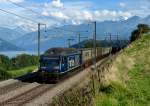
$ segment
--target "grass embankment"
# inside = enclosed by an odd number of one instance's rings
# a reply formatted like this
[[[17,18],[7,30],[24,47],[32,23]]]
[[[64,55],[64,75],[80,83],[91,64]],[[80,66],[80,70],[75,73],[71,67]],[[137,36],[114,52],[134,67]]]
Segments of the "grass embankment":
[[[8,73],[12,78],[24,75],[25,74],[32,72],[38,67],[36,66],[28,66],[30,67],[26,67],[21,69],[8,71]]]
[[[146,35],[134,42],[127,48],[124,51],[121,55],[119,55],[113,64],[112,68],[110,70],[113,74],[108,75],[107,78],[108,80],[109,78],[109,85],[105,87],[99,91],[98,90],[94,99],[94,105],[97,106],[150,106],[150,35]]]
[[[34,70],[38,67],[36,66],[27,66],[29,67],[22,68],[15,70],[10,70],[6,71],[2,69],[0,69],[0,81],[3,80],[9,79],[12,78],[18,77],[31,72],[36,71]]]

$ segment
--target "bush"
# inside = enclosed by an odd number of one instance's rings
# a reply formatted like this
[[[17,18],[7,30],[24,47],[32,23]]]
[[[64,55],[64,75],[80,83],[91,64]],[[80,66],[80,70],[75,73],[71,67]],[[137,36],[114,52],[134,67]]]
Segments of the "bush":
[[[141,38],[142,34],[147,33],[150,31],[150,29],[148,25],[144,24],[139,24],[138,26],[137,24],[137,29],[136,29],[131,33],[130,42],[132,42],[139,38]]]
[[[2,68],[0,68],[0,80],[2,80],[7,79],[11,77],[8,73],[7,71],[6,71]]]
[[[11,67],[12,69],[16,69],[23,68],[28,66],[37,65],[38,63],[38,57],[33,55],[21,54],[23,55],[20,55],[16,57],[11,59]]]
[[[23,55],[18,55],[18,56],[11,59],[9,59],[9,57],[2,55],[0,55],[0,68],[4,69],[5,70],[13,70],[22,68],[30,66],[37,65],[38,63],[38,57],[33,55],[21,54]]]
[[[6,70],[9,70],[10,66],[11,62],[10,64],[10,60],[7,56],[1,55],[0,56],[0,67]]]

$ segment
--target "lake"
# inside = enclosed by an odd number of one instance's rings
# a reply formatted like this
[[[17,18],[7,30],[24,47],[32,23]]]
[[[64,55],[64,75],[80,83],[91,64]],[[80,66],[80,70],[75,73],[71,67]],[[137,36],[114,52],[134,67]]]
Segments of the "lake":
[[[2,54],[8,56],[10,58],[18,56],[16,55],[24,54],[37,55],[37,51],[7,51],[1,52],[0,50],[0,54]]]

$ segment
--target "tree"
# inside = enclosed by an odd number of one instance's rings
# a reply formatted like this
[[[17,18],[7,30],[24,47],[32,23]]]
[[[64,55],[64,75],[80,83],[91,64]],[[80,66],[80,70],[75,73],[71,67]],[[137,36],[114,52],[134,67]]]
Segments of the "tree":
[[[93,40],[88,40],[90,41],[86,41],[84,45],[85,48],[93,48]],[[96,43],[96,47],[100,47],[100,44],[97,40]]]
[[[136,40],[138,37],[139,39],[139,34],[140,34],[138,30],[137,29],[133,31],[131,35],[130,41],[132,42]]]
[[[143,33],[145,33],[149,32],[150,29],[148,25],[146,24],[140,24],[137,26],[139,30]]]
[[[33,55],[21,54],[22,55],[18,55],[17,57],[11,59],[12,67],[14,69],[18,69],[24,67],[35,65],[39,64],[38,63],[38,57]]]
[[[8,66],[10,66],[10,62],[9,57],[2,55],[0,55],[0,67],[6,69],[7,71],[10,67]]]
[[[147,33],[150,31],[150,27],[148,25],[144,24],[138,24],[137,27],[137,29],[136,29],[131,33],[130,42],[132,42],[139,38],[141,38],[142,34]]]
[[[0,67],[0,80],[7,79],[11,77],[8,72],[4,69]]]

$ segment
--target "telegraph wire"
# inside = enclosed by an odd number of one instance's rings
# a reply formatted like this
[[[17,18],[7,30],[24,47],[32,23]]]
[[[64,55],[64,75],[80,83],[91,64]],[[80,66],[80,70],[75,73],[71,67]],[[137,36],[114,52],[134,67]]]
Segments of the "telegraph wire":
[[[0,8],[0,11],[4,11],[3,12],[11,14],[24,19],[31,21],[35,23],[41,23],[39,22],[26,17],[22,16],[19,15],[12,12],[8,11],[5,10]],[[9,2],[19,7],[21,7],[34,13],[38,15],[42,16],[40,13],[36,12],[33,10],[25,7],[21,5],[11,1],[12,0],[6,0]],[[81,32],[79,33],[84,32],[90,32],[88,31],[78,31],[68,30],[56,27],[54,27],[52,28],[57,29],[69,32],[74,33]]]
[[[28,20],[35,23],[41,23],[39,22],[26,17],[16,14],[12,12],[8,11],[5,10],[0,8],[0,11],[10,14],[14,15],[21,18]],[[70,32],[74,33],[79,32],[89,32],[87,31],[78,31],[66,30],[61,28],[55,27],[52,28],[57,29]]]
[[[26,17],[16,14],[12,12],[8,11],[5,10],[0,8],[0,11],[10,14],[11,14],[24,19],[27,20],[28,20],[35,23],[41,23],[39,22]]]
[[[45,18],[43,17],[47,18],[49,16],[45,16],[40,13],[35,11],[32,9],[28,8],[24,6],[14,2],[10,0],[8,0],[6,1],[14,5],[22,8],[35,14],[39,16]],[[52,17],[51,16],[51,18],[52,18]]]
[[[23,8],[32,12],[38,15],[42,16],[44,16],[39,13],[31,9],[25,7],[21,5],[10,0],[6,0],[9,2],[19,7]],[[58,29],[70,32],[77,32],[77,31],[65,30],[66,29],[56,28],[54,29]],[[88,32],[86,31],[78,31],[80,32]]]
[[[42,16],[44,16],[39,13],[29,8],[24,7],[24,6],[14,2],[10,0],[6,0],[9,2],[17,6],[25,9],[37,15]],[[74,33],[79,32],[89,32],[87,31],[76,31],[68,30],[56,27],[53,29],[59,29],[65,31]],[[14,15],[18,16],[18,15],[13,13],[13,15]],[[5,9],[4,11],[6,12]],[[22,15],[21,17],[23,18]],[[35,22],[38,23],[40,22]],[[25,16],[24,18],[26,18]],[[10,13],[10,12],[9,11],[9,13]],[[11,14],[12,14],[12,13],[11,12]],[[19,16],[19,17],[20,17],[21,16]],[[30,18],[30,20],[31,20],[31,19]],[[32,19],[32,21],[33,21],[33,20]]]
[[[6,0],[9,2],[17,6],[25,9],[32,12],[32,13],[42,16],[41,14],[29,8],[27,8],[21,5],[10,0]]]

